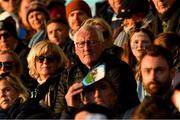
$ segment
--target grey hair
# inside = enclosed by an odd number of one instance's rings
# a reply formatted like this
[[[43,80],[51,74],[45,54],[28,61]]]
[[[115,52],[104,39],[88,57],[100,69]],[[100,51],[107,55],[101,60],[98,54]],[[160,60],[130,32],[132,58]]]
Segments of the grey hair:
[[[95,32],[97,36],[98,40],[98,41],[103,42],[105,41],[103,35],[103,33],[97,28],[91,25],[87,24],[83,24],[79,30],[75,33],[74,38],[74,43],[76,43],[79,37],[80,35],[81,37],[82,31],[84,31]]]

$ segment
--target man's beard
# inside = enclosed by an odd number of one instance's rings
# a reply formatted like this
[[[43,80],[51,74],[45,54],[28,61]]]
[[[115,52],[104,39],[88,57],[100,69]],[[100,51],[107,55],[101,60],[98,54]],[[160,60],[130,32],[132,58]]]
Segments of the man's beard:
[[[170,88],[171,86],[171,81],[170,83],[171,80],[170,79],[172,78],[168,77],[168,79],[166,83],[162,83],[156,80],[154,80],[148,84],[146,85],[144,85],[145,90],[151,95],[165,95]]]

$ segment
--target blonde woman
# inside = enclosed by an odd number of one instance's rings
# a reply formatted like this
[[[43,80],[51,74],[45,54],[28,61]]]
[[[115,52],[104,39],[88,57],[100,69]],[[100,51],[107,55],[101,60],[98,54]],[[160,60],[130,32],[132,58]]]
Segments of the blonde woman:
[[[58,89],[58,83],[60,79],[61,73],[64,69],[66,67],[67,59],[62,49],[57,45],[47,40],[43,40],[34,45],[30,51],[28,57],[27,57],[29,72],[30,76],[36,80],[35,85],[36,86],[34,90],[32,90],[32,92],[31,96],[39,101],[43,104],[51,108],[54,112],[55,103],[57,96],[56,98],[56,93]]]
[[[52,114],[49,109],[45,108],[38,103],[35,99],[29,98],[30,97],[30,93],[28,89],[23,85],[20,79],[12,74],[8,73],[5,73],[0,75],[0,119],[6,119],[4,118],[11,119],[25,119],[42,118],[53,118]]]
[[[1,119],[6,117],[7,116],[7,112],[10,107],[14,104],[17,99],[21,100],[20,101],[20,103],[24,103],[28,98],[29,96],[28,89],[25,88],[25,87],[20,80],[21,79],[19,79],[13,75],[11,74],[5,73],[1,75],[0,76],[0,117]]]

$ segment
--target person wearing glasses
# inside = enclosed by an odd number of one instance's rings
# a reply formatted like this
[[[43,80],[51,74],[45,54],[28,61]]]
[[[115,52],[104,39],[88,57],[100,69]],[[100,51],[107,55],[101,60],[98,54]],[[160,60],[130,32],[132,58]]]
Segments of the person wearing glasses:
[[[57,97],[56,95],[59,88],[58,84],[61,76],[60,75],[60,74],[64,69],[66,66],[67,62],[67,58],[64,53],[62,49],[57,45],[53,43],[52,43],[48,40],[42,40],[33,46],[30,51],[27,58],[28,62],[29,73],[32,78],[35,79],[34,82],[34,86],[35,86],[31,93],[31,97],[37,99],[41,104],[45,104],[47,107],[51,108],[52,111],[55,111],[55,113],[58,113],[58,111],[56,111],[55,106],[59,106],[58,105],[56,105],[56,101]]]
[[[113,41],[112,34],[113,36],[112,32],[113,33],[112,29],[113,30],[111,26],[102,18],[101,18],[95,17],[97,18],[90,18],[85,21],[84,24],[88,24],[93,25],[99,29],[103,32],[103,36],[105,41],[104,41],[105,43],[106,51],[112,54],[114,54],[119,57],[120,57],[123,51],[122,47],[121,47],[114,45],[113,46]]]
[[[22,65],[18,56],[16,53],[10,50],[1,51],[0,49],[0,74],[7,73],[11,73],[18,77],[21,77],[23,73],[23,70]]]
[[[29,51],[28,47],[25,46],[19,38],[16,31],[16,27],[15,22],[12,17],[7,17],[9,18],[4,19],[6,20],[0,21],[0,50],[2,51],[11,50],[15,52],[17,54],[21,61],[22,66],[23,64],[23,69],[22,80],[28,83],[29,85],[29,77],[27,65],[27,61],[26,58]]]
[[[25,79],[23,79],[23,65],[20,59],[16,53],[14,51],[10,50],[0,50],[0,74],[9,73],[11,73],[16,76],[20,78],[21,78],[22,81],[25,86],[29,89],[31,89],[32,86],[33,88],[33,84],[27,80]]]
[[[79,93],[82,92],[82,87],[80,82],[81,82],[91,69],[100,64],[105,63],[106,65],[106,69],[105,69],[107,73],[112,70],[117,72],[118,73],[113,75],[118,79],[118,84],[120,89],[118,89],[119,94],[118,97],[122,98],[118,101],[121,107],[122,107],[121,112],[122,113],[134,106],[138,104],[139,102],[136,90],[136,83],[132,71],[128,65],[115,56],[110,54],[107,52],[105,52],[104,39],[102,32],[97,28],[92,25],[86,24],[84,24],[76,33],[74,37],[75,50],[76,56],[76,60],[71,68],[66,71],[67,72],[62,75],[65,79],[60,81],[61,88],[58,92],[59,100],[60,104],[62,105],[61,110],[68,111],[71,113],[70,111],[74,109],[79,108],[81,104],[81,102],[77,104],[72,101],[74,100],[70,99],[67,100],[70,100],[65,102],[64,103],[66,94],[69,93],[69,98],[72,98],[76,99]],[[74,118],[71,116],[72,117],[67,117],[70,119]]]

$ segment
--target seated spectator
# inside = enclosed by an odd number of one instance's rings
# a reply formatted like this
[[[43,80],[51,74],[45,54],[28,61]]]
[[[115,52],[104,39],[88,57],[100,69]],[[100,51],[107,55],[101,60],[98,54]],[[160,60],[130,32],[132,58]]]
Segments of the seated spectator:
[[[32,0],[20,0],[20,3],[18,11],[19,22],[19,26],[20,26],[18,35],[21,40],[22,40],[25,45],[29,45],[28,44],[31,38],[35,32],[36,31],[33,31],[28,22],[26,18],[28,10],[28,8]]]
[[[124,0],[103,0],[105,1],[100,1],[96,3],[96,16],[99,17],[100,17],[107,21],[113,29],[117,29],[115,28],[121,25],[123,20],[121,19],[123,18],[117,18],[118,13],[121,8],[122,4],[122,1]]]
[[[20,32],[19,31],[19,19],[17,14],[19,3],[20,0],[0,0],[0,9],[4,12],[0,13],[0,21],[2,21],[9,17],[12,17],[15,23],[14,24],[16,27],[16,33]]]
[[[34,1],[32,2],[31,2],[29,6],[27,11],[27,15],[26,18],[30,26],[35,32],[35,33],[30,40],[28,44],[28,47],[31,48],[38,42],[45,39],[46,38],[45,25],[49,18],[48,10],[47,10],[46,6],[42,3],[38,1]]]
[[[90,18],[88,19],[83,23],[86,24],[93,25],[99,29],[103,32],[103,36],[105,41],[104,41],[105,43],[105,47],[108,53],[109,52],[111,54],[113,54],[119,57],[119,55],[120,57],[123,50],[121,47],[114,45],[113,46],[112,33],[112,29],[111,27],[104,19],[100,18]]]
[[[46,26],[47,36],[50,42],[54,43],[58,45],[62,48],[64,52],[70,60],[73,59],[73,54],[75,54],[74,51],[74,44],[72,40],[70,40],[68,32],[68,27],[67,29],[68,24],[67,22],[60,18],[58,19],[52,19],[48,21]]]
[[[8,73],[7,73],[0,75],[0,88],[1,94],[0,101],[0,118],[3,119],[7,118],[8,119],[18,119],[43,118],[53,118],[48,110],[44,108],[38,104],[32,99],[29,99],[29,95],[28,88],[27,90],[23,84],[22,84],[20,79]]]
[[[71,40],[74,40],[74,35],[78,30],[81,26],[82,23],[87,19],[92,17],[91,9],[90,8],[88,4],[83,0],[73,0],[67,4],[66,7],[66,18],[70,27],[69,36]]]
[[[27,100],[29,96],[28,89],[25,88],[19,79],[14,76],[10,75],[8,74],[10,73],[5,73],[0,75],[0,87],[1,95],[0,99],[1,103],[0,101],[1,117],[0,115],[1,119],[2,119],[7,117],[9,108],[12,106],[16,99],[20,98],[22,103],[26,101]]]
[[[1,62],[0,68],[1,66],[0,70],[0,74],[7,73],[11,73],[18,77],[21,77],[23,72],[22,63],[21,63],[19,58],[17,54],[14,52],[10,50],[6,50],[4,51],[0,51],[0,64]]]
[[[130,35],[129,39],[126,42],[123,49],[124,49],[122,54],[121,59],[130,65],[131,68],[135,74],[138,66],[138,64],[142,55],[145,51],[147,49],[151,46],[153,45],[154,36],[152,32],[145,28],[137,28],[135,29],[134,29]]]
[[[121,4],[122,4],[120,11],[119,9],[118,17],[124,18],[123,19],[123,24],[113,31],[113,34],[114,44],[120,47],[124,47],[124,43],[129,39],[129,35],[133,29],[138,28],[146,28],[148,27],[150,22],[151,22],[152,16],[147,19],[146,15],[148,14],[149,10],[149,2],[146,0],[123,0]]]
[[[132,119],[179,119],[180,117],[178,114],[174,113],[173,112],[171,108],[171,103],[167,100],[160,97],[156,97],[154,96],[152,97],[146,97],[140,105],[136,108],[134,113],[133,114]]]
[[[150,0],[151,4],[152,2],[152,6],[154,9],[154,14],[155,14],[152,20],[152,25],[151,23],[152,30],[155,36],[163,32],[174,32],[179,33],[180,31],[180,21],[179,23],[180,15],[180,6],[179,8],[180,1],[178,0]]]
[[[155,41],[154,39],[154,44],[157,45],[161,46],[167,49],[172,53],[173,57],[173,64],[175,68],[175,75],[173,79],[173,86],[176,86],[179,82],[180,84],[180,35],[178,33],[172,32],[163,32],[156,36]]]
[[[88,72],[96,66],[104,62],[107,66],[106,70],[108,74],[108,72],[112,71],[114,72],[114,76],[113,77],[118,81],[117,84],[119,86],[118,93],[119,93],[118,97],[120,98],[118,101],[121,107],[122,107],[121,111],[118,112],[122,113],[126,111],[126,110],[132,107],[137,105],[139,102],[136,90],[136,81],[135,81],[133,73],[129,66],[124,62],[117,58],[116,56],[112,55],[105,51],[104,42],[104,38],[102,32],[97,28],[91,25],[85,24],[76,32],[76,33],[74,37],[75,49],[76,54],[74,63],[72,64],[71,68],[63,72],[62,76],[63,80],[60,80],[59,84],[61,88],[58,92],[58,100],[61,105],[61,111],[64,110],[68,109],[67,105],[65,101],[65,97],[68,92],[69,91],[71,86],[75,86],[86,76]]]
[[[47,40],[44,40],[37,43],[37,44],[32,47],[29,53],[27,58],[28,62],[28,66],[30,75],[34,80],[34,89],[32,89],[31,96],[31,97],[35,99],[42,104],[46,105],[48,107],[58,115],[61,114],[55,108],[60,106],[56,105],[57,100],[57,93],[59,88],[58,84],[61,76],[60,75],[62,71],[66,68],[66,65],[67,59],[62,49],[57,45]]]
[[[16,32],[16,29],[15,22],[12,17],[7,17],[9,18],[4,19],[6,20],[0,21],[0,50],[13,50],[15,52],[20,56],[24,55],[28,50],[24,44],[20,41]]]
[[[123,111],[122,105],[120,103],[120,99],[124,98],[122,97],[124,96],[120,96],[120,94],[118,90],[120,89],[118,85],[118,80],[116,77],[112,77],[117,73],[113,70],[106,73],[105,68],[106,70],[106,66],[105,64],[101,64],[105,66],[101,68],[101,65],[98,66],[91,70],[88,74],[83,80],[82,83],[76,83],[71,86],[68,91],[65,97],[66,99],[67,105],[70,107],[78,108],[80,106],[81,100],[83,104],[95,103],[99,105],[101,105],[108,108],[111,112],[112,116],[111,118],[121,118]]]
[[[172,88],[172,80],[174,76],[173,59],[171,53],[166,49],[160,46],[152,46],[144,52],[141,57],[138,68],[138,72],[140,76],[141,79],[139,80],[138,93],[139,98],[141,102],[148,96],[154,96],[158,97],[167,98],[168,101],[170,101],[169,98]],[[130,109],[132,110],[128,110],[124,116],[125,119],[129,119],[129,116],[131,116],[134,110],[135,109]]]
[[[141,101],[143,100],[145,96],[150,96],[154,95],[162,97],[167,95],[170,90],[171,90],[172,86],[172,82],[174,75],[173,60],[172,54],[166,49],[162,47],[158,46],[154,46],[150,48],[146,50],[147,51],[143,54],[139,63],[139,69],[138,69],[140,74],[141,80],[140,82],[141,86],[139,86],[139,90],[138,94]]]
[[[138,93],[141,91],[141,77],[139,75],[138,71],[138,67],[141,57],[146,50],[150,48],[153,44],[154,37],[152,32],[149,30],[145,28],[135,28],[130,35],[129,39],[128,39],[124,45],[124,49],[122,54],[121,59],[126,62],[130,66],[134,73],[137,85],[137,88],[138,96],[141,102],[140,96],[142,95]]]
[[[21,79],[27,83],[29,83],[29,75],[27,66],[27,62],[26,58],[29,51],[29,49],[21,42],[23,41],[20,41],[16,32],[16,29],[15,22],[12,17],[7,17],[9,18],[4,19],[6,20],[0,21],[0,50],[2,51],[7,50],[11,50],[15,52],[17,54],[21,61],[21,63],[23,66],[23,73],[21,77],[23,78]]]

